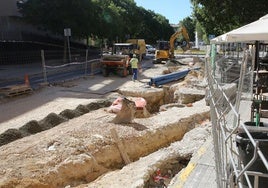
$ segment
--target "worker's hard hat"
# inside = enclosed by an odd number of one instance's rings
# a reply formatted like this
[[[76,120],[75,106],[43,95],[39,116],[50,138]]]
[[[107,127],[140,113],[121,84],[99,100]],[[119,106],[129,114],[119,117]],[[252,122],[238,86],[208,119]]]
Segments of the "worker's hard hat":
[[[133,54],[133,57],[136,57],[136,54]]]

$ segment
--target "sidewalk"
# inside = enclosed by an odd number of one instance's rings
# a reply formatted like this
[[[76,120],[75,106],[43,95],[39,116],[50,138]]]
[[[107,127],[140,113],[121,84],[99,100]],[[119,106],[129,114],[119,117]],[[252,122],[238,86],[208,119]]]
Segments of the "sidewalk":
[[[178,174],[174,182],[169,188],[217,188],[216,175],[215,163],[214,154],[213,143],[212,134],[211,136],[197,152],[192,158],[185,169]]]
[[[43,74],[42,65],[38,63],[34,63],[36,64],[30,64],[12,65],[1,65],[0,68],[0,79],[1,83],[3,81],[12,79],[13,80],[19,79],[24,79],[24,75],[27,74],[30,76],[30,75]]]

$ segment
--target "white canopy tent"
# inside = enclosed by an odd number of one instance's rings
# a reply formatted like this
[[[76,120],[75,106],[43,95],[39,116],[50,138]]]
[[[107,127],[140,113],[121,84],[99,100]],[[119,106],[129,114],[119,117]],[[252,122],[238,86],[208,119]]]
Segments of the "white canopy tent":
[[[250,43],[255,45],[255,67],[256,69],[258,65],[259,67],[259,44],[262,43],[268,43],[268,14],[266,14],[266,15],[253,22],[236,29],[228,32],[210,40],[211,44],[233,43]]]
[[[255,52],[251,54],[255,56],[252,59],[252,63],[254,64],[253,68],[255,68],[253,70],[257,72],[256,79],[258,83],[260,79],[258,75],[259,75],[259,71],[262,67],[267,66],[267,63],[263,63],[267,55],[267,51],[265,52],[266,56],[261,58],[260,57],[260,44],[264,44],[266,47],[268,43],[268,14],[266,14],[266,15],[253,22],[236,29],[221,35],[217,37],[210,40],[211,44],[215,44],[234,43],[244,43],[253,44],[254,48],[250,48]],[[265,50],[268,48],[262,48]],[[259,85],[259,83],[256,84]]]
[[[220,43],[231,42],[245,42],[254,43],[255,41],[259,41],[268,42],[268,14],[256,21],[224,34],[210,40],[210,42],[215,44]]]

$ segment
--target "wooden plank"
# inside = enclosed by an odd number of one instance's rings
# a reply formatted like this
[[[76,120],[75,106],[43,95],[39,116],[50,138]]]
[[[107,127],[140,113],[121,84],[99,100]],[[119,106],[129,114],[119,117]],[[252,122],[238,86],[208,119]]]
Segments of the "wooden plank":
[[[110,130],[112,136],[118,148],[122,158],[123,158],[123,159],[126,165],[127,164],[131,163],[131,162],[126,152],[123,144],[121,140],[120,140],[118,135],[115,129],[114,128]]]
[[[30,86],[25,84],[20,84],[22,85],[16,85],[10,86],[3,88],[0,89],[0,93],[6,96],[11,97],[24,94],[31,93],[33,91],[31,87]]]

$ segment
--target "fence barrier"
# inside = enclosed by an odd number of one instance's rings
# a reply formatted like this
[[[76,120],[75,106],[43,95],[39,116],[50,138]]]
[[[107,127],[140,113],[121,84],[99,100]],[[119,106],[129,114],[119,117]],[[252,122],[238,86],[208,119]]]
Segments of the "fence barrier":
[[[262,188],[266,186],[268,181],[268,176],[267,172],[268,168],[267,158],[268,142],[268,138],[262,137],[256,136],[252,130],[264,131],[266,136],[267,137],[267,128],[254,127],[250,128],[247,121],[250,115],[252,100],[253,76],[254,57],[254,52],[244,51],[243,56],[237,56],[236,60],[229,61],[231,57],[219,54],[213,57],[217,53],[213,52],[213,46],[211,51],[211,56],[207,56],[206,61],[206,72],[208,81],[209,89],[207,98],[211,108],[212,133],[213,137],[215,157],[217,184],[218,188],[227,188],[225,187],[238,188],[247,187]],[[227,73],[232,69],[221,67],[225,64],[230,65],[233,63],[239,64],[239,71],[232,72],[231,74]]]

